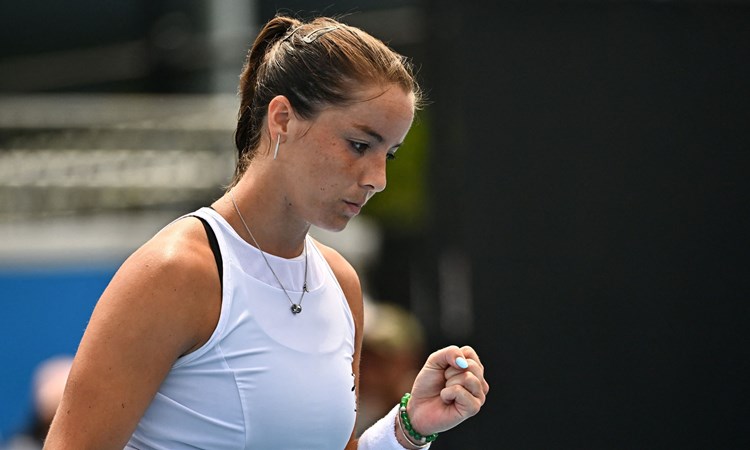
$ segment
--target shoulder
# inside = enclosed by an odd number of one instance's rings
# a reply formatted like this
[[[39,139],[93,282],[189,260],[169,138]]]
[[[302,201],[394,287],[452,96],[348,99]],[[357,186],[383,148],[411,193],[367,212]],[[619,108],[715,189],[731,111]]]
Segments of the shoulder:
[[[200,300],[220,288],[218,272],[206,232],[199,220],[193,217],[186,217],[172,223],[164,228],[132,255],[124,265],[129,271],[135,271],[139,280],[142,276],[155,292],[162,292],[169,297],[176,297],[182,301],[192,299]],[[191,303],[186,303],[182,307],[190,307]]]
[[[103,307],[119,305],[127,311],[128,315],[143,322],[167,328],[177,328],[190,344],[186,348],[191,348],[205,333],[215,321],[216,305],[220,301],[221,289],[216,266],[203,225],[195,218],[184,218],[167,226],[132,254],[119,269],[100,301]]]
[[[214,267],[214,262],[205,229],[196,217],[186,217],[170,224],[164,228],[132,255],[130,259],[136,260],[143,264],[147,264],[153,271],[164,272],[170,276],[181,275],[186,279],[191,278],[195,275],[209,275]]]

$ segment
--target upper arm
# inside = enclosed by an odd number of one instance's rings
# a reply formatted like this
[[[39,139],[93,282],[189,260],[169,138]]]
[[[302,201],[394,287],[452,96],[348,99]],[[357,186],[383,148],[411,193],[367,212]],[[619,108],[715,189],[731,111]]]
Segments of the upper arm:
[[[206,322],[217,311],[214,299],[219,295],[218,277],[211,257],[206,258],[207,245],[203,245],[192,221],[180,221],[158,235],[133,254],[119,269],[97,303],[78,349],[59,409],[48,437],[46,448],[104,449],[109,448],[123,448],[176,359],[196,346],[202,338]]]
[[[359,366],[363,335],[364,317],[362,292],[359,278],[353,267],[336,251],[317,242],[316,244],[332,269],[344,293],[352,313],[355,325],[355,347],[353,357],[352,370],[355,377],[355,386],[357,397],[358,397],[360,375]],[[354,430],[350,441],[346,448],[349,449],[356,449],[357,445]]]

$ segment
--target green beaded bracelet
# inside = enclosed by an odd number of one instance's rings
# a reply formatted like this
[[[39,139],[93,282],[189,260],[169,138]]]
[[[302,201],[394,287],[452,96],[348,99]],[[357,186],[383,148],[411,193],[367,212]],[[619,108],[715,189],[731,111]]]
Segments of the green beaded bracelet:
[[[434,441],[438,437],[438,433],[434,433],[426,436],[424,436],[414,430],[411,424],[410,420],[408,416],[406,407],[408,402],[411,397],[411,393],[406,392],[402,398],[400,404],[400,417],[404,427],[410,436],[411,436],[422,444],[430,443]]]

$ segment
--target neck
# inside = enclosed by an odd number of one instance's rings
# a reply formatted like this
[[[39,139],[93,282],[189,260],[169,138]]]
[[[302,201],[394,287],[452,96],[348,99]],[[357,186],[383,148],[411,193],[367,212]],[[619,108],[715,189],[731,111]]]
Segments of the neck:
[[[293,258],[302,254],[304,247],[304,241],[309,229],[309,223],[290,217],[288,212],[277,205],[285,205],[284,200],[272,201],[273,192],[264,191],[260,186],[251,186],[241,181],[229,192],[216,201],[212,206],[234,229],[249,244],[260,248],[266,253],[285,258]],[[248,233],[243,223],[243,219],[252,235]],[[237,205],[236,210],[232,200],[232,195]]]

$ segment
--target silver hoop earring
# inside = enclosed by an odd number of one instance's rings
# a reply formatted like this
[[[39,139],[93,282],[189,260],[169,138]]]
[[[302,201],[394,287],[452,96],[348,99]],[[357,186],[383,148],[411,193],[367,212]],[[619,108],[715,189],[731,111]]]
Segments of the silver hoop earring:
[[[277,137],[277,141],[275,146],[274,155],[273,159],[276,160],[279,149],[280,143],[280,134],[278,134]]]

